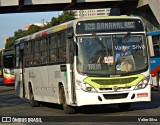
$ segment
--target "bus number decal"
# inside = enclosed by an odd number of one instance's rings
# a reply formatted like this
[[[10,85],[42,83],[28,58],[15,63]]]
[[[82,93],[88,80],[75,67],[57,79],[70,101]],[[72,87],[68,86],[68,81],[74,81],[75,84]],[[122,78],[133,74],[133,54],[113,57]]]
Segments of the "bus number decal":
[[[101,64],[88,64],[89,70],[101,70]]]

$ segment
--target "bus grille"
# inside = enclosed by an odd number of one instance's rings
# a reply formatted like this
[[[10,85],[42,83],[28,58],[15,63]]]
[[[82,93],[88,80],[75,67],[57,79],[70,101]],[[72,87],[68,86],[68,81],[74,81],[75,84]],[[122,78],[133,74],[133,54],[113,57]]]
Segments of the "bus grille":
[[[127,86],[129,87],[118,87],[117,90],[120,90],[131,89],[131,86]],[[103,91],[110,90],[115,90],[112,88],[99,88],[99,90]]]
[[[125,78],[111,79],[92,79],[91,81],[96,83],[100,85],[111,85],[124,84],[130,83],[137,79],[139,77],[133,77],[129,78]]]
[[[104,98],[107,99],[122,99],[127,97],[128,95],[128,93],[124,93],[120,94],[103,94]]]

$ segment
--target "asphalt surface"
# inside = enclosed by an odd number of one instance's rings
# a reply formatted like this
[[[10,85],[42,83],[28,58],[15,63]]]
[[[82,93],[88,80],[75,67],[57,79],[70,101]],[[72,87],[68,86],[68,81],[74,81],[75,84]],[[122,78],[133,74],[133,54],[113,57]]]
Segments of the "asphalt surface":
[[[78,109],[76,114],[65,114],[63,111],[61,106],[56,104],[46,103],[42,103],[40,107],[31,107],[28,101],[24,100],[20,98],[15,95],[14,86],[3,86],[3,83],[1,78],[0,81],[0,114],[1,120],[3,116],[4,117],[19,118],[27,121],[27,122],[23,121],[23,123],[17,122],[15,118],[13,121],[17,123],[13,123],[4,123],[0,122],[0,124],[17,124],[15,125],[22,124],[27,124],[25,125],[32,124],[39,125],[43,124],[48,125],[52,124],[59,125],[65,124],[74,125],[79,125],[83,124],[88,125],[126,125],[124,124],[129,125],[128,124],[132,125],[136,123],[138,125],[145,125],[147,124],[152,125],[156,124],[156,125],[160,124],[160,91],[152,91],[152,100],[151,102],[147,102],[133,103],[130,110],[128,111],[121,111],[118,107],[117,105],[112,105],[90,106],[85,106],[81,107]],[[28,117],[29,118],[38,118],[42,120],[42,123],[28,123]],[[153,121],[157,119],[157,120],[159,122]],[[151,120],[149,121],[146,120]]]

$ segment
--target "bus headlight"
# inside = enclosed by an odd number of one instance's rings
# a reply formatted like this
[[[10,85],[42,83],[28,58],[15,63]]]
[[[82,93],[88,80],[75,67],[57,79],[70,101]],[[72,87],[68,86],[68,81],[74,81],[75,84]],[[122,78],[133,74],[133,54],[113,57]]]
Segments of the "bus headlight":
[[[139,82],[135,88],[135,90],[142,89],[146,87],[147,86],[150,79],[150,76],[148,76],[145,78],[140,82]]]
[[[90,85],[86,83],[78,83],[78,84],[82,90],[86,91],[87,92],[96,92],[95,88],[94,88]]]

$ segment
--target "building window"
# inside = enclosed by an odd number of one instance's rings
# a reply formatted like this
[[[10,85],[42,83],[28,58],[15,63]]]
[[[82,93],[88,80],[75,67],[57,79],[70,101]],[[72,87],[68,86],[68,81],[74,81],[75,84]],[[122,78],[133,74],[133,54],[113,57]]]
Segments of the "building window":
[[[105,10],[97,10],[97,12],[105,12]]]
[[[97,15],[105,15],[105,13],[97,13]]]

